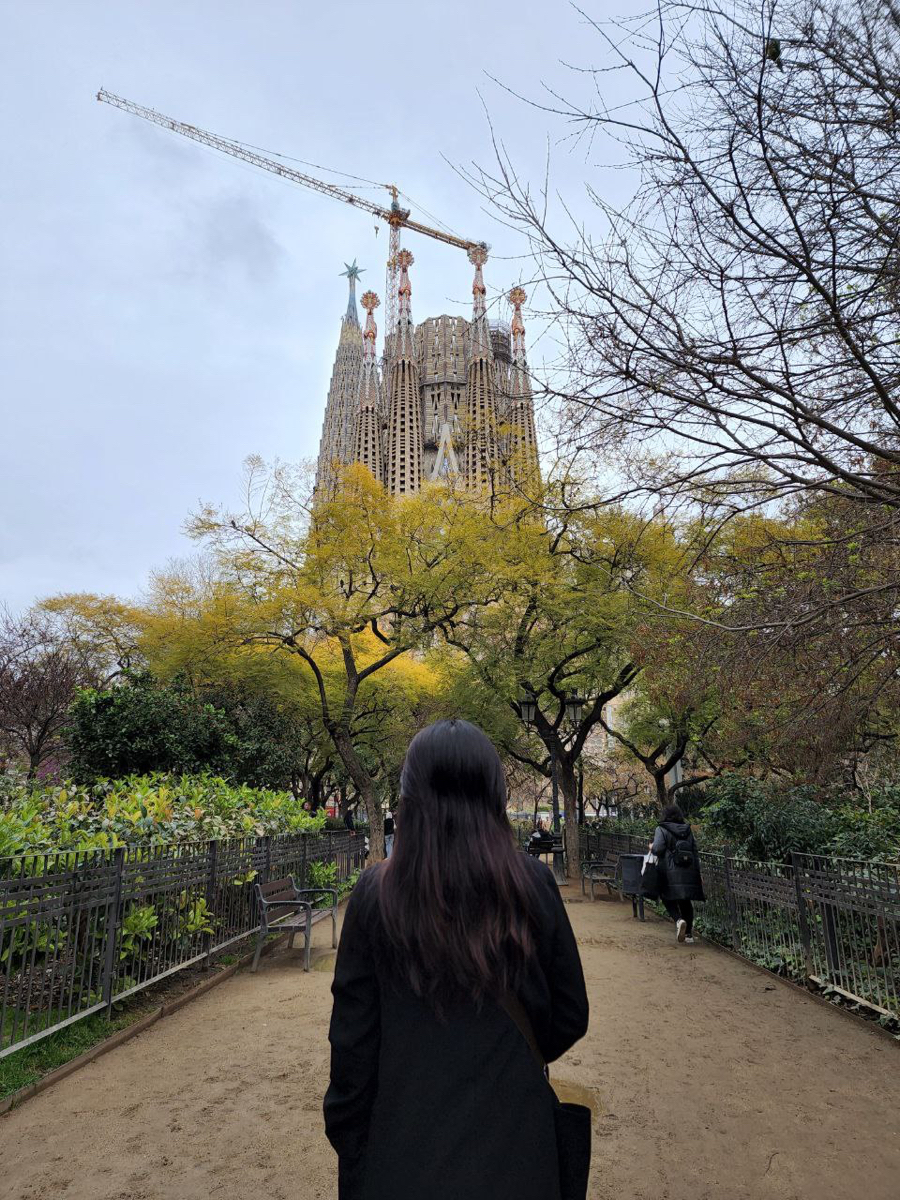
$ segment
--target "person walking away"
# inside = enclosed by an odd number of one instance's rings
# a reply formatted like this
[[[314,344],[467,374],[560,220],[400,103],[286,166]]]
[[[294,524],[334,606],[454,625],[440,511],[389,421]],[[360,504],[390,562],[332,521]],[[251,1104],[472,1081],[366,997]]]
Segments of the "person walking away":
[[[650,846],[651,852],[657,856],[661,898],[670,916],[675,921],[677,942],[693,944],[694,902],[705,900],[699,861],[699,851],[691,828],[678,805],[670,805],[664,809]]]
[[[395,833],[395,824],[393,814],[389,809],[385,816],[384,823],[385,853],[385,857],[388,858],[392,855]]]
[[[449,719],[422,730],[410,743],[402,773],[394,851],[391,858],[364,871],[351,896],[343,925],[332,990],[330,1082],[324,1102],[325,1131],[339,1158],[339,1200],[561,1200],[555,1097],[534,1051],[551,1063],[583,1036],[588,1026],[588,1003],[578,949],[559,890],[549,867],[518,850],[507,816],[504,771],[494,746],[481,730],[465,721]]]

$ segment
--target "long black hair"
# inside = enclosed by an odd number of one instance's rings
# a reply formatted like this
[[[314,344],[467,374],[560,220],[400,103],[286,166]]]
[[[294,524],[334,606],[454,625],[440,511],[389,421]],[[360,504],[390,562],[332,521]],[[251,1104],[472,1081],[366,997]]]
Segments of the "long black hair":
[[[515,989],[534,950],[534,908],[532,876],[526,858],[516,846],[506,811],[506,787],[501,761],[492,743],[481,730],[467,721],[441,720],[418,733],[409,745],[402,773],[393,853],[379,872],[379,903],[387,950],[398,976],[438,1011],[463,996],[477,1001]]]

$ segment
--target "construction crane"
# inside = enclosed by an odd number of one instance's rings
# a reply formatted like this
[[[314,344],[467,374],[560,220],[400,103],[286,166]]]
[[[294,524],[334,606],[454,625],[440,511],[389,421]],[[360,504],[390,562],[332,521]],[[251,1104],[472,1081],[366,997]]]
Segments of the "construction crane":
[[[469,241],[446,231],[434,228],[412,219],[410,210],[402,207],[399,201],[400,191],[395,184],[380,184],[391,194],[391,205],[387,207],[267,157],[253,148],[177,120],[102,89],[96,94],[98,100],[274,174],[365,211],[388,224],[390,230],[386,285],[385,334],[389,336],[393,334],[397,318],[398,255],[400,248],[400,230],[405,228],[470,252],[478,248],[486,253],[489,248],[486,243]]]

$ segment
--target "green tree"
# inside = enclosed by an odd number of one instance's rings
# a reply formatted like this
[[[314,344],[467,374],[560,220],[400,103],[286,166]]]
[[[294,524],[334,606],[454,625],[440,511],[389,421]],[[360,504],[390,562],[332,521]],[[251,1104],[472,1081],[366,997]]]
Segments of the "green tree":
[[[99,778],[118,778],[161,771],[188,774],[209,769],[223,774],[225,765],[237,744],[224,713],[211,704],[199,702],[189,688],[183,685],[164,685],[146,672],[129,676],[126,684],[109,690],[85,689],[77,697],[71,708],[67,736],[71,757],[71,773],[76,782],[90,782]]]
[[[669,531],[661,524],[649,526],[619,510],[597,506],[587,497],[575,508],[570,483],[546,486],[539,509],[518,499],[496,504],[480,514],[477,537],[495,578],[492,602],[474,609],[464,608],[440,625],[447,642],[467,657],[474,687],[480,688],[483,708],[500,704],[516,719],[513,727],[498,718],[493,722],[506,753],[548,777],[556,773],[565,811],[565,843],[570,873],[578,872],[578,763],[590,733],[599,725],[607,705],[632,685],[641,670],[633,654],[632,634],[639,607],[631,591],[637,584],[652,591],[664,583],[670,588],[675,551]],[[534,708],[533,723],[525,726],[523,704]],[[568,714],[575,700],[584,701],[574,721]]]
[[[476,506],[450,489],[436,488],[408,497],[391,497],[364,467],[347,467],[335,495],[321,500],[310,513],[282,472],[267,473],[252,464],[248,510],[238,515],[207,509],[193,521],[193,532],[215,552],[223,585],[234,602],[223,620],[231,644],[251,652],[262,647],[301,663],[317,701],[320,720],[364,808],[370,826],[372,855],[376,860],[383,855],[383,817],[378,765],[366,754],[358,721],[371,709],[376,682],[397,678],[398,661],[426,653],[437,629],[465,607],[471,609],[481,604],[491,579],[470,536]]]

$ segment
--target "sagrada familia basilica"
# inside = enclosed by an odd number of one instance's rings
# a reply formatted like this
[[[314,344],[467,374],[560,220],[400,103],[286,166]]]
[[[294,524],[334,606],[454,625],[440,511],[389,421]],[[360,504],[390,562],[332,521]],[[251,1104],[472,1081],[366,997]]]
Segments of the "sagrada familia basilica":
[[[360,326],[355,289],[360,272],[354,261],[343,274],[349,279],[349,303],[343,319],[323,424],[316,481],[317,494],[327,494],[334,485],[336,467],[359,461],[394,495],[410,495],[429,482],[455,478],[468,489],[484,491],[523,483],[538,472],[533,400],[525,352],[525,334],[521,311],[527,295],[521,287],[514,287],[508,297],[513,310],[511,326],[487,319],[483,271],[487,250],[475,245],[468,253],[475,270],[472,319],[444,315],[413,324],[409,270],[414,256],[404,248],[397,257],[399,278],[396,328],[387,331],[381,365],[376,350],[377,327],[373,316],[380,302],[376,293],[367,290],[360,299],[366,314],[365,327]]]

